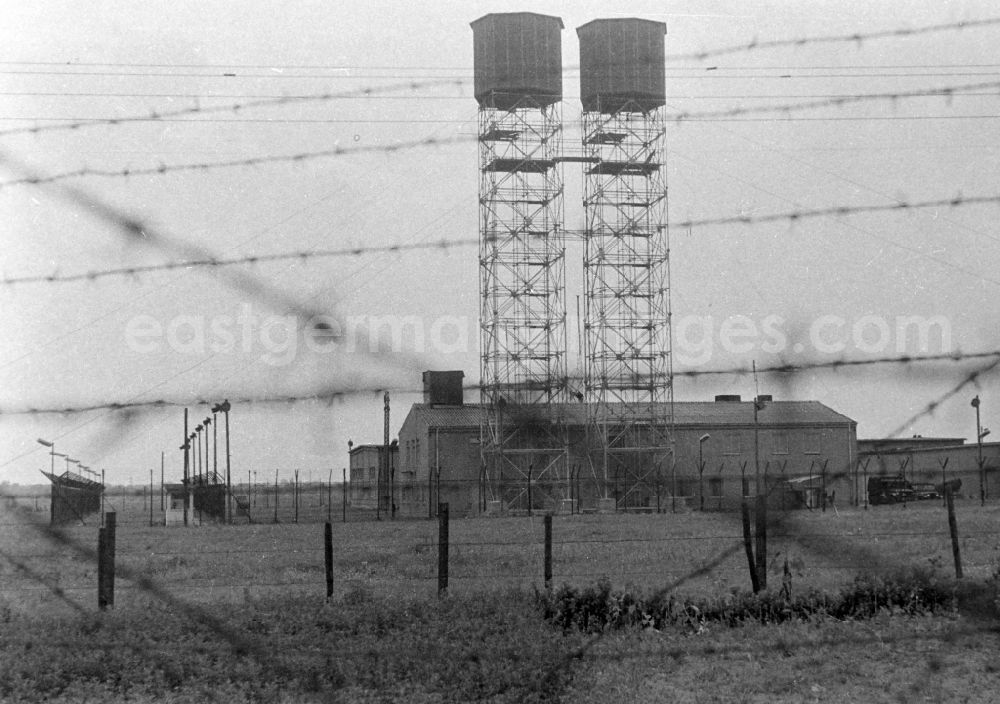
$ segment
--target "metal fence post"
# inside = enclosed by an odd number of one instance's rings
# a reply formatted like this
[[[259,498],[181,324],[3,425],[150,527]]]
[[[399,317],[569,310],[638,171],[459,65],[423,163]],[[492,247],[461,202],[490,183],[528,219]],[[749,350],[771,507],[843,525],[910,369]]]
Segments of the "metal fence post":
[[[448,503],[438,503],[439,530],[438,559],[438,593],[440,597],[447,593],[448,585],[448,559],[449,537],[448,532],[449,508]]]
[[[332,535],[332,525],[330,521],[325,522],[324,539],[325,568],[326,572],[326,596],[328,600],[332,598],[333,592],[333,558]]]
[[[953,494],[950,486],[946,483],[944,487],[947,505],[948,521],[952,547],[956,578],[963,579],[963,574],[960,551],[960,546],[957,529],[957,525],[953,500]]]
[[[756,498],[756,542],[756,567],[759,589],[763,590],[767,589],[767,499],[766,495],[758,495]]]
[[[547,590],[551,589],[552,577],[552,524],[553,518],[551,513],[547,513],[544,517],[544,583]]]
[[[741,503],[742,522],[744,547],[748,562],[752,588],[753,592],[757,594],[760,590],[754,556],[751,529],[750,510],[749,505],[745,497],[744,497]]]
[[[115,559],[116,535],[116,512],[106,512],[105,517],[105,526],[99,530],[98,585],[98,606],[102,610],[114,605]]]

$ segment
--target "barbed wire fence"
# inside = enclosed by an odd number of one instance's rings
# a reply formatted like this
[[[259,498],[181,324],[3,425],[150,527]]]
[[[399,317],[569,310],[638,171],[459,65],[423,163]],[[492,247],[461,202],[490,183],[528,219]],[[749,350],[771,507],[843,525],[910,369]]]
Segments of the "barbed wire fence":
[[[109,499],[122,516],[120,589],[163,601],[188,618],[202,622],[235,652],[247,653],[261,664],[272,662],[264,643],[222,622],[190,595],[198,592],[210,602],[221,591],[260,588],[319,593],[323,583],[319,576],[321,547],[318,532],[309,546],[298,542],[304,533],[294,533],[286,514],[272,522],[289,529],[289,544],[267,548],[249,539],[236,549],[197,551],[229,565],[213,577],[177,577],[187,568],[196,573],[198,566],[183,561],[192,555],[189,545],[148,549],[149,535],[129,502],[137,497],[123,494]],[[243,295],[314,318],[323,315],[271,286],[261,274],[220,274],[223,268],[263,261],[315,257],[335,257],[433,247],[470,246],[472,241],[286,253],[263,257],[217,258],[202,248],[193,247],[80,189],[66,188],[61,193],[71,202],[95,212],[128,240],[138,240],[181,261],[161,265],[96,271],[81,275],[8,278],[3,284],[52,283],[145,273],[185,265],[204,269]],[[1,556],[21,581],[13,586],[6,579],[1,593],[53,599],[82,614],[95,587],[88,569],[96,563],[96,552],[84,544],[94,536],[83,529],[53,529],[24,503],[35,497],[7,496],[5,528],[18,528],[37,538],[47,550],[3,551]],[[804,569],[822,571],[883,570],[912,564],[915,554],[899,551],[900,538],[943,541],[949,532],[938,510],[926,504],[913,511],[928,515],[926,529],[897,531],[867,525],[843,531],[802,530],[801,514],[788,512],[772,518],[771,533],[781,555],[797,549],[821,561]],[[598,546],[618,551],[625,544],[660,549],[663,555],[650,555],[648,570],[621,563],[621,579],[648,579],[662,595],[704,578],[745,572],[738,564],[741,536],[735,530],[703,535],[628,537],[562,537],[555,543],[563,557]],[[344,584],[374,588],[398,582],[423,584],[431,594],[436,583],[431,535],[405,545],[411,553],[394,574],[383,564],[385,549],[398,547],[383,525],[363,520],[364,546],[353,545],[338,556]],[[526,536],[520,540],[489,540],[472,537],[450,541],[456,566],[466,568],[448,576],[459,583],[497,582],[534,583],[539,579],[541,541]],[[877,365],[978,362],[977,369],[962,371],[956,384],[926,404],[890,434],[899,435],[921,418],[933,415],[943,403],[995,371],[1000,362],[1000,352],[990,351],[922,357],[906,356],[865,360],[847,359],[810,364],[778,365],[757,369],[758,373],[794,375],[806,371]],[[771,215],[689,220],[671,224],[676,227],[763,223],[928,208],[1000,203],[1000,196],[958,196],[933,200],[795,211]],[[178,170],[245,166],[341,155],[354,151],[393,151],[444,144],[446,140],[417,140],[392,147],[347,149],[282,157],[253,157],[241,161],[105,173],[87,170],[49,176],[37,174],[11,157],[3,157],[3,164],[28,175],[0,185],[48,185],[64,179],[104,175],[126,176]],[[205,399],[162,399],[151,401],[102,401],[51,406],[0,407],[0,415],[76,414],[98,411],[151,411],[210,402]],[[1000,19],[850,36],[762,42],[691,55],[691,59],[784,45],[793,46],[823,42],[855,42],[934,31],[959,30],[999,23]],[[350,395],[379,393],[381,388],[352,388],[338,385],[301,394],[248,396],[237,400],[241,403],[327,402]],[[967,566],[980,571],[996,568],[989,551],[997,534],[988,511],[981,527],[962,530],[968,542],[980,543],[974,559]],[[555,578],[583,583],[608,575],[607,555],[583,560],[603,565],[603,569],[583,569],[579,560]],[[300,578],[253,579],[245,574],[249,563],[280,562]],[[933,91],[864,97],[885,100],[995,86],[989,83]],[[752,370],[741,368],[681,371],[677,375],[746,375]],[[604,637],[598,634],[557,665],[564,668],[590,651]],[[215,108],[229,111],[264,105],[289,105],[296,101],[282,99]],[[323,486],[306,492],[307,507],[323,509]],[[279,485],[273,494],[262,493],[266,510],[288,498]],[[678,553],[705,554],[704,545],[713,544],[706,557],[693,566],[678,559]],[[730,513],[718,513],[709,518],[719,527],[735,527]],[[325,493],[328,522],[334,513],[332,482]],[[842,105],[828,102],[784,107],[789,110]],[[145,498],[152,514],[156,498],[152,490]],[[322,524],[322,512],[313,511],[308,518]],[[414,360],[385,355],[409,367]],[[889,542],[882,551],[871,548],[877,541]],[[537,520],[521,523],[537,533]],[[301,496],[296,488],[294,505],[297,512]],[[491,558],[496,563],[484,570],[481,564]],[[326,94],[308,100],[330,100],[334,96]],[[248,496],[254,493],[253,482],[246,483]],[[509,549],[511,556],[505,563],[500,555]],[[621,657],[645,657],[639,651]],[[942,525],[930,527],[931,515]],[[166,113],[142,118],[158,120]],[[591,517],[570,518],[581,523]]]

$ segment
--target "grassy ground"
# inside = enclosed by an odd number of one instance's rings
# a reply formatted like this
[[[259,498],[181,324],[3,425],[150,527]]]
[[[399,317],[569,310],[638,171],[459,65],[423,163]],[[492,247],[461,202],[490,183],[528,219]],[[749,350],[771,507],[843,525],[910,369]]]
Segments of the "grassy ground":
[[[997,621],[955,614],[915,617],[883,615],[866,622],[840,622],[824,617],[808,623],[728,628],[625,630],[588,637],[576,632],[563,633],[538,618],[529,593],[498,590],[439,600],[379,599],[359,590],[332,604],[306,597],[252,600],[245,604],[177,611],[153,600],[133,607],[66,617],[6,615],[0,640],[0,700],[7,702],[460,702],[479,701],[502,702],[843,702],[992,702],[1000,667]]]
[[[542,517],[452,521],[449,600],[436,600],[437,525],[429,521],[334,523],[335,595],[326,605],[321,523],[162,529],[128,521],[118,529],[116,608],[105,614],[96,613],[96,527],[87,525],[52,533],[27,506],[0,512],[0,687],[0,700],[107,701],[522,701],[530,698],[568,701],[989,701],[1000,668],[993,612],[913,618],[887,617],[864,623],[826,621],[729,629],[711,626],[699,633],[632,631],[606,633],[579,658],[571,657],[587,636],[561,633],[541,621],[531,604],[531,585],[540,585],[542,573]],[[686,513],[657,515],[556,517],[554,528],[554,581],[588,586],[604,575],[615,585],[651,590],[682,577],[727,550],[733,551],[714,568],[679,585],[680,594],[711,595],[749,587],[735,515]],[[917,566],[952,572],[946,516],[939,504],[774,515],[769,541],[771,585],[777,587],[786,556],[793,573],[793,590],[842,588],[858,573]],[[983,582],[997,570],[1000,508],[967,501],[957,507],[966,576]]]
[[[1000,675],[999,637],[996,622],[986,623],[979,617],[942,616],[907,618],[884,616],[868,622],[821,622],[711,629],[697,634],[639,632],[606,636],[590,651],[563,695],[563,700],[584,704],[613,701],[726,702],[768,703],[785,702],[997,702],[996,684]]]
[[[297,593],[326,595],[322,524],[210,525],[185,529],[126,523],[117,530],[118,603],[144,598],[146,590],[137,580],[150,579],[163,593],[203,603],[239,602],[250,596]],[[731,513],[555,517],[553,563],[554,582],[586,585],[606,576],[614,585],[653,588],[673,582],[720,555],[727,554],[715,568],[684,583],[679,589],[696,594],[717,594],[750,587],[739,524]],[[952,571],[952,555],[945,511],[934,502],[900,506],[777,515],[769,533],[769,577],[772,585],[779,583],[787,557],[794,589],[837,589],[860,572],[934,566],[946,572]],[[0,544],[1,597],[13,608],[29,613],[39,609],[90,607],[95,600],[97,526],[76,526],[52,534],[31,510],[9,510],[0,514],[4,529]],[[360,588],[386,596],[432,596],[437,590],[437,524],[431,520],[333,523],[335,596]],[[455,594],[497,586],[527,588],[542,581],[542,517],[516,518],[453,520],[450,527],[450,588]],[[982,579],[993,573],[998,563],[1000,505],[981,507],[970,501],[958,505],[958,521],[965,574]]]

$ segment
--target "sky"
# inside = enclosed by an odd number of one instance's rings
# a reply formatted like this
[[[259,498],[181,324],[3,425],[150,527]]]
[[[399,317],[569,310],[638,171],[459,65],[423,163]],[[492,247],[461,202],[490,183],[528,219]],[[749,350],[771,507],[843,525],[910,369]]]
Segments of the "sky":
[[[633,16],[667,23],[667,101],[667,142],[674,370],[679,373],[939,354],[969,354],[1000,350],[997,202],[801,217],[794,213],[997,196],[1000,66],[995,57],[1000,24],[837,42],[818,38],[871,34],[1000,17],[990,2],[725,1],[579,2],[281,3],[248,2],[81,3],[40,0],[0,6],[0,323],[0,482],[35,483],[51,460],[39,437],[116,483],[145,483],[163,461],[168,481],[182,474],[183,404],[188,404],[192,428],[210,413],[202,401],[344,393],[321,401],[234,404],[230,416],[233,472],[336,480],[347,463],[347,445],[382,442],[383,389],[390,389],[393,438],[418,393],[423,369],[462,369],[469,386],[478,382],[478,163],[470,22],[487,13],[530,10],[563,18],[565,149],[580,149],[577,27],[595,18]],[[815,399],[858,421],[858,437],[918,434],[975,438],[974,395],[981,395],[983,426],[998,422],[995,369],[962,384],[990,358],[760,374],[757,388],[777,399]],[[396,246],[415,248],[334,256],[308,256],[227,267],[196,266],[72,281],[8,282],[21,277],[82,274],[208,257],[224,259]],[[680,401],[756,392],[751,374],[677,376],[674,397]],[[575,163],[564,166],[566,228],[582,230],[582,177]],[[568,242],[566,296],[571,320],[581,285],[581,244]],[[160,399],[179,405],[134,411],[39,412]],[[344,334],[336,340],[307,338],[310,316],[324,316]],[[89,173],[44,184],[10,182],[82,170]],[[573,319],[568,328],[570,370],[579,369]],[[220,168],[193,166],[271,158],[270,162]],[[808,40],[772,48],[745,46],[774,40]],[[833,105],[837,97],[894,95]],[[142,237],[122,230],[126,219],[141,224]],[[703,223],[736,216],[746,222]]]

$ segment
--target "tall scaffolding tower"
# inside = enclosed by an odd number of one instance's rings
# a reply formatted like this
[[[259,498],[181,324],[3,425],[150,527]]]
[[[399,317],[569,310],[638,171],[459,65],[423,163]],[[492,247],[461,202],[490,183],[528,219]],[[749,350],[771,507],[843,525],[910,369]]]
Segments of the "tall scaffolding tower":
[[[588,439],[592,469],[603,498],[622,510],[650,506],[659,499],[663,475],[671,458],[672,393],[666,179],[665,170],[665,133],[662,109],[665,103],[664,24],[640,19],[593,20],[578,29],[581,61],[582,141],[589,166],[584,175],[585,396],[588,403]]]
[[[475,95],[479,105],[481,398],[484,408],[481,437],[485,500],[502,509],[556,508],[569,494],[566,426],[561,407],[566,385],[565,249],[561,234],[563,215],[561,88],[561,19],[532,13],[489,14],[473,22],[475,57]]]

